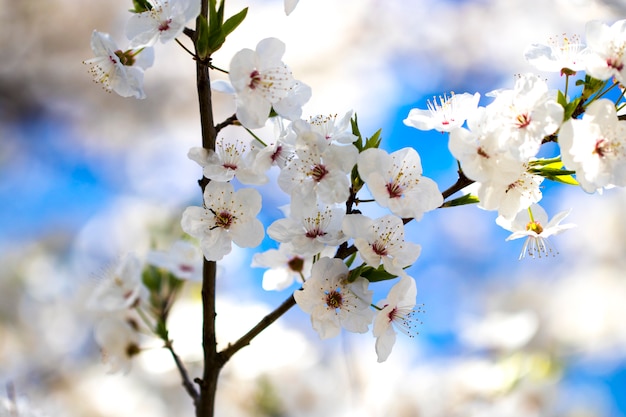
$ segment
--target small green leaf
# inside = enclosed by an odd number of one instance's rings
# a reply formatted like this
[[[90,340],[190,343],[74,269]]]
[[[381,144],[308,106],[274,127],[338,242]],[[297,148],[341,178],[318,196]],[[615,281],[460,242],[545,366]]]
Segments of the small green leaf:
[[[567,105],[567,99],[563,92],[562,92],[559,90],[557,94],[557,101],[561,106],[565,108]]]
[[[475,204],[480,202],[480,201],[478,197],[471,194],[467,194],[460,197],[444,202],[442,206],[440,207],[451,207],[471,204]]]
[[[152,10],[152,5],[146,0],[133,0],[133,7],[130,11],[134,13],[141,13]]]
[[[578,181],[571,175],[557,175],[553,176],[546,176],[547,179],[565,184],[577,186],[579,185]]]
[[[165,322],[162,320],[158,320],[155,327],[154,331],[157,336],[161,339],[167,343],[168,341],[169,343],[169,335]]]
[[[148,265],[142,272],[142,282],[150,292],[158,292],[161,286],[162,276],[160,271],[156,266]]]
[[[207,20],[204,16],[200,15],[197,21],[198,26],[197,29],[196,52],[198,56],[201,60],[209,56],[212,51],[209,50],[209,29]]]
[[[236,29],[243,21],[247,15],[248,8],[246,6],[243,10],[227,19],[224,23],[222,27],[222,33],[225,38]]]
[[[388,272],[384,269],[382,265],[375,269],[371,267],[366,268],[361,272],[360,276],[367,279],[370,282],[377,282],[384,281],[396,278],[398,276]]]
[[[573,100],[565,106],[564,107],[564,121],[570,120],[569,119],[573,116],[575,112],[582,100],[582,97],[577,97],[577,98]]]
[[[377,130],[374,135],[366,140],[365,147],[365,149],[375,148],[379,147],[382,140],[381,136],[382,130],[382,129]]]

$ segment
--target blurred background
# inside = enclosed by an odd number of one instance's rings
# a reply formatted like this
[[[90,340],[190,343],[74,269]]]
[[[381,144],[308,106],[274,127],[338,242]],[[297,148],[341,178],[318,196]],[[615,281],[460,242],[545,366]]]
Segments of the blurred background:
[[[200,204],[199,168],[185,157],[190,146],[200,146],[193,61],[176,43],[156,45],[156,62],[145,74],[146,100],[124,99],[94,83],[83,60],[91,58],[90,37],[94,29],[108,33],[124,49],[124,28],[132,1],[0,0],[0,399],[15,391],[18,399],[49,416],[148,416],[194,415],[170,357],[157,343],[138,357],[127,375],[109,375],[93,338],[92,321],[84,313],[84,291],[114,259],[130,251],[143,255],[152,245],[165,250],[180,234],[178,220],[185,206]],[[626,265],[626,193],[618,189],[591,196],[577,188],[544,184],[544,206],[550,216],[572,207],[567,221],[579,226],[550,240],[561,254],[553,258],[517,260],[523,241],[504,242],[509,233],[494,224],[496,214],[470,206],[435,211],[408,226],[410,239],[422,245],[422,255],[410,271],[418,282],[418,301],[426,306],[416,338],[400,336],[388,362],[377,364],[372,334],[343,336],[322,342],[311,329],[308,317],[295,307],[235,357],[224,370],[218,395],[219,416],[546,416],[593,417],[626,415],[626,283],[623,272]],[[382,127],[383,147],[390,151],[413,145],[421,155],[425,173],[445,189],[456,180],[456,164],[447,151],[447,135],[410,129],[401,123],[412,107],[426,108],[426,100],[450,91],[484,94],[498,88],[512,88],[515,74],[533,70],[522,58],[525,46],[567,33],[584,37],[585,22],[596,18],[610,24],[626,16],[626,3],[620,0],[314,0],[302,0],[290,17],[284,15],[282,1],[227,1],[227,15],[249,6],[248,17],[214,57],[214,64],[227,69],[232,54],[267,37],[278,37],[288,45],[284,60],[298,79],[311,86],[314,94],[303,115],[358,113],[361,130],[368,137]],[[235,249],[222,265],[219,287],[218,340],[224,345],[238,337],[298,287],[271,294],[260,289],[263,270],[247,268],[254,252]],[[199,375],[201,365],[199,288],[189,284],[171,315],[171,337],[193,376]],[[266,226],[281,215],[275,205],[287,202],[274,186],[265,186],[263,220]],[[215,94],[217,121],[235,112],[231,98]],[[545,74],[554,89],[563,88],[559,76]],[[375,299],[383,298],[389,285],[377,284]],[[258,133],[271,139],[271,127]]]

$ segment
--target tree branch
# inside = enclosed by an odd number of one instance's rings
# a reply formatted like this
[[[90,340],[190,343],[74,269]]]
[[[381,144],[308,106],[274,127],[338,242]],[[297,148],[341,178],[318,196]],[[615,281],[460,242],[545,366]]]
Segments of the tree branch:
[[[193,384],[183,363],[175,352],[171,341],[167,341],[165,346],[171,353],[178,370],[181,376],[182,380],[182,384],[188,393],[194,401],[194,405],[198,406],[197,405],[199,398],[199,394],[194,384]]]

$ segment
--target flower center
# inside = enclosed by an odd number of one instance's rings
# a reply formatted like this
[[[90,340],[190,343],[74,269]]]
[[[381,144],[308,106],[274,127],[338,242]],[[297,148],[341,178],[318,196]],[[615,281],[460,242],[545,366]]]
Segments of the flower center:
[[[597,139],[593,153],[597,154],[600,158],[604,158],[608,156],[616,154],[618,151],[618,147],[613,143],[609,140],[603,138]]]
[[[477,154],[482,157],[488,159],[491,157],[485,152],[485,150],[481,147],[480,146],[477,150]]]
[[[379,256],[386,256],[389,254],[388,253],[385,242],[380,242],[382,241],[378,240],[371,245],[373,252]]]
[[[320,182],[328,173],[328,171],[324,165],[320,164],[315,164],[307,174],[309,176],[313,178],[316,182]]]
[[[398,198],[402,197],[403,193],[403,187],[397,182],[389,182],[391,183],[387,183],[386,188],[390,198]]]
[[[330,308],[335,309],[339,309],[342,307],[343,303],[343,299],[342,295],[339,291],[335,290],[333,290],[326,294],[326,303]]]
[[[607,66],[608,66],[620,72],[623,70],[624,66],[623,62],[620,60],[616,58],[608,58],[606,62],[607,62]]]
[[[135,57],[132,52],[132,50],[123,51],[119,50],[118,50],[114,52],[116,53],[115,54],[119,59],[120,63],[125,66],[130,66],[134,65],[135,61]],[[110,59],[114,65],[116,63],[113,57],[110,57]]]
[[[262,83],[262,79],[260,74],[258,70],[254,69],[250,75],[250,79],[249,88],[253,89],[253,90],[257,88]]]
[[[516,126],[521,129],[526,127],[530,124],[531,120],[530,114],[526,113],[521,113],[523,114],[518,114],[516,118]]]
[[[164,21],[159,24],[158,29],[161,33],[170,29],[170,25],[172,21],[172,19],[170,18]]]
[[[526,230],[534,232],[538,234],[541,234],[543,231],[544,230],[540,223],[536,221],[530,221],[526,226]]]
[[[215,215],[215,219],[216,227],[220,227],[226,229],[228,229],[233,223],[235,218],[234,217],[231,213],[224,211],[223,211],[218,214]]]

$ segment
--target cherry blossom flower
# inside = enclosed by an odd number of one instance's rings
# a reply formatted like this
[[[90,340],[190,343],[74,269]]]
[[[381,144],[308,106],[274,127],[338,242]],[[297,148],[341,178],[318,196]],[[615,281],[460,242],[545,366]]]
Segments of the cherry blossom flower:
[[[260,149],[249,146],[238,140],[229,141],[221,139],[216,142],[216,150],[210,150],[200,147],[192,147],[188,153],[188,157],[199,164],[203,169],[203,175],[210,180],[224,182],[229,181],[236,177],[242,184],[251,185],[261,185],[267,183],[268,179],[264,172],[258,169],[258,165],[254,164],[256,154]]]
[[[500,172],[500,176],[486,182],[478,183],[477,195],[480,201],[477,206],[486,210],[498,210],[499,215],[509,219],[515,216],[519,212],[527,208],[532,204],[541,200],[542,196],[540,186],[544,179],[542,176],[531,174],[527,172],[527,165],[515,161]]]
[[[300,120],[293,121],[293,129],[299,134],[305,131],[311,130],[320,134],[326,139],[327,143],[335,142],[342,144],[351,144],[359,138],[351,132],[351,119],[353,115],[353,111],[349,111],[337,122],[337,115],[318,115],[311,117],[308,121]]]
[[[109,34],[93,31],[91,39],[91,47],[95,57],[82,62],[90,67],[90,71],[94,78],[94,81],[102,84],[105,90],[114,92],[123,97],[134,97],[140,99],[146,98],[143,88],[143,78],[144,70],[151,66],[154,60],[154,50],[148,47],[123,51],[119,49]]]
[[[387,215],[374,220],[360,214],[351,214],[344,217],[342,228],[345,234],[353,238],[360,255],[367,264],[375,268],[382,262],[386,271],[392,274],[401,275],[404,268],[414,263],[420,255],[421,247],[417,244],[404,240],[404,224],[399,217],[392,215]]]
[[[588,51],[585,44],[581,42],[580,38],[576,35],[569,37],[564,33],[561,38],[551,38],[548,44],[532,44],[528,46],[524,52],[524,56],[528,63],[541,71],[552,72],[562,72],[563,68],[573,71],[580,71],[585,69]]]
[[[313,256],[303,256],[295,251],[291,243],[281,243],[278,249],[271,249],[264,252],[255,254],[252,261],[252,267],[259,267],[270,268],[264,271],[262,285],[263,289],[267,291],[280,291],[292,285],[294,281],[299,283],[303,282],[304,277],[309,276],[313,262]],[[321,251],[321,256],[332,256],[335,251],[333,247],[328,247]]]
[[[232,250],[231,241],[241,247],[256,247],[264,237],[264,231],[262,223],[255,217],[261,209],[261,197],[258,191],[251,189],[242,189],[235,191],[230,183],[211,181],[206,187],[204,193],[204,207],[187,207],[183,213],[181,223],[182,229],[190,235],[199,239],[202,251],[206,259],[210,261],[220,260]]]
[[[610,100],[601,99],[591,103],[581,119],[570,119],[561,127],[559,142],[561,147],[563,163],[567,169],[576,171],[576,178],[585,192],[591,193],[613,186],[626,186],[626,121],[620,121],[617,116],[615,106]]]
[[[368,149],[359,154],[358,161],[358,171],[360,176],[367,185],[370,192],[378,204],[389,209],[398,216],[420,220],[424,213],[440,206],[443,202],[443,198],[436,184],[432,179],[422,176],[422,170],[420,157],[416,150],[408,147],[389,154],[383,150],[375,148]]]
[[[285,46],[283,42],[275,38],[266,38],[258,43],[256,50],[244,49],[236,53],[231,60],[229,76],[232,85],[236,93],[236,112],[237,118],[241,124],[248,128],[262,128],[269,117],[272,107],[279,115],[291,120],[299,118],[301,114],[301,106],[308,101],[311,95],[311,91],[309,87],[294,79],[291,72],[281,59],[285,51]]]
[[[151,251],[147,254],[146,259],[147,263],[154,266],[165,269],[180,279],[200,282],[202,279],[202,270],[203,264],[201,251],[197,247],[197,246],[186,240],[177,240],[168,251]]]
[[[600,80],[607,80],[614,77],[622,84],[626,83],[626,19],[615,22],[612,26],[598,21],[591,21],[586,24],[586,39],[588,47],[590,51],[586,61],[586,70],[588,75]]]
[[[550,236],[558,234],[567,229],[575,227],[575,224],[560,224],[563,219],[569,214],[571,210],[559,212],[549,221],[545,210],[537,204],[533,204],[526,210],[521,211],[511,220],[500,216],[496,219],[496,223],[505,229],[514,232],[506,239],[507,241],[522,238],[526,238],[519,257],[520,260],[528,254],[532,258],[552,255],[553,257],[558,253],[553,249],[548,240]]]
[[[292,201],[289,217],[277,220],[268,227],[267,232],[271,238],[279,242],[291,242],[295,251],[304,256],[311,256],[319,253],[327,246],[336,246],[347,240],[340,227],[345,214],[345,209],[338,205],[308,206],[297,201]]]
[[[134,308],[142,302],[147,296],[147,290],[143,284],[142,279],[143,264],[137,256],[132,253],[128,253],[105,271],[104,276],[100,279],[91,293],[87,301],[87,308],[92,311],[99,312],[118,312]]]
[[[414,337],[414,326],[422,323],[415,319],[415,315],[421,312],[421,306],[415,310],[417,291],[414,278],[404,274],[399,281],[392,287],[388,294],[387,298],[377,303],[379,310],[374,319],[372,332],[374,337],[376,337],[375,349],[378,357],[378,362],[384,362],[388,357],[395,343],[396,337],[396,328],[411,337]]]
[[[323,257],[312,266],[311,277],[304,282],[302,290],[296,291],[294,297],[297,303],[304,312],[311,315],[311,323],[322,339],[338,336],[342,327],[351,332],[366,333],[375,313],[370,308],[373,292],[368,290],[368,281],[360,276],[350,284],[347,280],[349,271],[347,266],[339,259]]]
[[[135,13],[129,20],[126,27],[126,34],[132,46],[136,47],[138,46],[153,45],[159,40],[163,43],[169,42],[181,34],[184,29],[186,23],[194,19],[200,14],[201,0],[150,0],[153,6],[152,9],[141,13]]]
[[[109,372],[114,373],[120,371],[126,373],[130,370],[132,358],[140,353],[139,342],[139,336],[137,324],[132,320],[122,318],[115,316],[106,317],[99,321],[95,327],[94,334],[95,339],[101,350],[103,359],[110,367]]]
[[[512,155],[512,157],[522,162],[526,162],[537,154],[544,138],[556,132],[559,128],[563,120],[564,110],[562,106],[558,104],[553,93],[549,91],[546,81],[533,74],[527,74],[519,76],[513,90],[503,90],[495,93],[495,100],[487,107],[490,121],[497,130],[499,147]]]
[[[479,93],[472,94],[466,93],[457,95],[452,92],[450,96],[445,95],[438,98],[433,98],[433,101],[427,101],[427,109],[411,109],[407,118],[403,121],[405,125],[421,130],[436,130],[442,132],[449,132],[463,125],[465,121],[477,108],[480,97]]]
[[[313,206],[317,200],[326,204],[343,203],[348,199],[350,192],[350,181],[348,176],[357,161],[358,151],[354,146],[343,146],[332,144],[327,144],[325,138],[320,134],[312,131],[308,131],[298,135],[295,156],[281,172],[278,177],[278,183],[283,191],[292,195],[292,199],[301,199]]]
[[[469,178],[478,182],[488,182],[501,177],[503,171],[511,171],[510,164],[520,165],[517,161],[512,161],[505,151],[499,148],[497,135],[494,125],[490,122],[486,108],[480,106],[467,121],[468,129],[460,128],[451,131],[448,146],[451,153],[460,163],[464,174]]]

